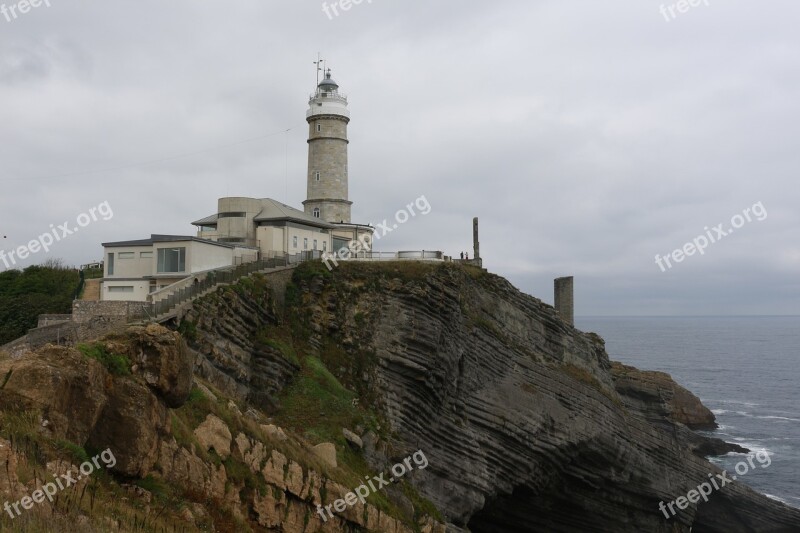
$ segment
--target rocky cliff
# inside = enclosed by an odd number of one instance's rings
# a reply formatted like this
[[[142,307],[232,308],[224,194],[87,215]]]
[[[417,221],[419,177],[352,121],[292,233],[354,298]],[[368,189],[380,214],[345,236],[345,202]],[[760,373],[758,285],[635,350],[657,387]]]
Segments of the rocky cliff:
[[[67,441],[89,449],[119,448],[119,462],[99,491],[127,491],[114,516],[94,512],[81,501],[76,509],[56,505],[57,512],[75,514],[90,527],[105,519],[118,530],[173,528],[184,530],[313,532],[317,531],[444,532],[481,532],[572,531],[735,532],[800,530],[800,513],[734,482],[667,519],[658,502],[672,502],[719,472],[703,455],[731,451],[727,444],[697,436],[691,429],[713,427],[713,415],[668,376],[611,363],[598,335],[582,333],[560,320],[552,308],[480,269],[415,263],[364,264],[344,263],[332,272],[311,262],[297,268],[282,298],[258,275],[201,299],[176,326],[187,343],[159,327],[137,328],[98,343],[102,350],[76,351],[50,347],[15,361],[0,361],[2,425],[8,464],[42,465],[42,472],[55,471],[53,442]],[[330,504],[364,481],[408,460],[416,452],[424,453],[427,464],[329,520],[322,521],[316,506]],[[16,496],[41,484],[41,476],[14,474],[0,489]],[[23,424],[11,412],[32,413],[34,424]],[[121,373],[111,354],[128,362]],[[193,367],[196,385],[187,385]],[[42,448],[32,455],[29,441]]]
[[[365,455],[374,471],[380,471],[411,449],[425,449],[432,466],[413,480],[417,489],[432,501],[455,531],[690,531],[789,531],[800,528],[800,514],[736,482],[713,494],[708,504],[693,505],[667,520],[657,505],[683,496],[718,470],[699,454],[728,452],[736,448],[696,436],[689,428],[707,428],[714,425],[713,416],[696,398],[663,374],[642,372],[609,362],[600,337],[580,332],[561,321],[551,307],[518,291],[503,279],[475,269],[414,264],[376,265],[343,264],[332,273],[306,265],[296,274],[288,299],[292,309],[278,329],[294,340],[298,350],[320,358],[341,382],[367,402],[392,430],[385,438],[364,426]],[[219,339],[226,338],[235,348],[232,353],[253,352],[240,333],[226,337],[232,319],[218,305],[197,315],[209,366],[240,386],[243,398],[263,393],[231,373],[225,354],[219,351]],[[280,389],[281,375],[272,374],[273,389]],[[248,320],[250,329],[263,327],[263,322]]]

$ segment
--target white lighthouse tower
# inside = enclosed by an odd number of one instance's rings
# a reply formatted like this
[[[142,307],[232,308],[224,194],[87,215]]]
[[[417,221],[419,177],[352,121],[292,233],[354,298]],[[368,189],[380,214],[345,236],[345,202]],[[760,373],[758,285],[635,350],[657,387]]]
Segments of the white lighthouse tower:
[[[346,96],[340,93],[338,84],[332,79],[329,68],[310,99],[306,115],[309,126],[308,156],[307,198],[303,203],[307,214],[331,223],[351,223],[351,202],[348,198],[348,144],[347,129],[350,119],[350,115]]]
[[[348,246],[355,241],[361,241],[360,249],[371,249],[373,229],[371,226],[351,223],[351,209],[352,203],[349,199],[348,148],[349,143],[347,130],[350,119],[347,96],[339,92],[339,85],[333,80],[330,69],[326,69],[323,79],[317,86],[309,101],[309,108],[306,113],[306,119],[309,125],[308,154],[307,199],[303,202],[305,213],[337,226],[333,232],[334,250]]]

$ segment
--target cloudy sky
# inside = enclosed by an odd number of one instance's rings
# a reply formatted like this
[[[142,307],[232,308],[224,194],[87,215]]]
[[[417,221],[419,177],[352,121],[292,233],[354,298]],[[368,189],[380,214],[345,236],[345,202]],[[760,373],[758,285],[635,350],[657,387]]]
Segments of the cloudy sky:
[[[391,221],[402,207],[424,194],[432,207],[430,214],[413,218],[378,243],[381,250],[440,249],[452,255],[471,248],[471,218],[479,215],[484,265],[525,291],[552,303],[552,278],[576,275],[577,315],[800,314],[800,192],[798,170],[800,4],[791,0],[703,2],[683,13],[661,0],[543,0],[495,1],[367,0],[327,17],[318,0],[150,1],[49,0],[49,4],[0,20],[0,249],[9,251],[107,201],[114,218],[95,221],[19,266],[60,258],[73,265],[101,258],[101,242],[146,237],[153,233],[193,234],[191,221],[213,213],[219,196],[271,197],[299,207],[305,198],[307,100],[315,85],[315,60],[319,51],[350,100],[350,190],[355,222]],[[732,221],[742,227],[663,272],[655,261],[718,226],[727,233]]]

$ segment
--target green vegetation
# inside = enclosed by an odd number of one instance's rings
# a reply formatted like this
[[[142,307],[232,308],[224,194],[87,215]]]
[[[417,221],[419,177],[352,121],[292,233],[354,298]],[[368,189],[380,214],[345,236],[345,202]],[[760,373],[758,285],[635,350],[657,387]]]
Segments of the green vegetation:
[[[59,260],[50,260],[40,266],[32,266],[22,270],[8,270],[0,273],[0,345],[10,342],[25,335],[29,329],[37,327],[39,314],[67,314],[71,312],[71,306],[79,281],[79,274],[77,270],[66,268]]]
[[[446,521],[433,503],[421,496],[413,486],[408,482],[404,480],[402,483],[402,489],[405,496],[410,500],[414,507],[415,513],[415,519],[418,520],[426,515],[430,516],[439,521],[444,523]]]
[[[180,324],[177,330],[187,341],[193,342],[197,340],[198,332],[195,323],[189,320],[183,320]]]
[[[84,279],[98,279],[104,277],[104,272],[102,268],[91,268],[83,270],[84,274]]]
[[[301,371],[294,381],[283,393],[280,399],[281,409],[278,415],[282,426],[294,427],[316,442],[326,441],[343,443],[342,427],[352,427],[361,420],[361,415],[354,403],[356,395],[341,385],[320,360],[314,357],[306,357],[303,362]]]
[[[119,376],[123,376],[130,375],[131,362],[126,356],[109,353],[104,345],[99,343],[92,344],[78,344],[76,348],[86,357],[94,359],[101,363],[110,373]]]
[[[76,464],[80,464],[88,460],[89,460],[89,455],[83,447],[67,440],[57,440],[55,443],[55,447],[66,455],[67,458]]]
[[[290,332],[286,329],[273,326],[265,326],[257,332],[255,340],[256,346],[267,346],[281,353],[286,359],[299,366],[300,360],[296,350],[294,348]]]

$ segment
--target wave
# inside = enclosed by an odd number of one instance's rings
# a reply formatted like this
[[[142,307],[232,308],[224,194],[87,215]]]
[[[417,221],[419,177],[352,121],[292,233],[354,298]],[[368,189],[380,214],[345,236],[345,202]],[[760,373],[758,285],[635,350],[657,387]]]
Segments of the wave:
[[[778,416],[755,416],[755,418],[764,419],[774,419],[778,420],[791,421],[800,422],[800,419],[786,417]]]
[[[765,493],[764,494],[764,495],[771,499],[775,500],[788,505],[790,503],[785,499],[771,494]]]
[[[712,409],[711,412],[715,415],[719,415],[724,414],[730,412],[730,411],[723,409]]]
[[[754,402],[749,402],[734,400],[725,400],[709,399],[708,402],[716,402],[724,404],[729,404],[744,405],[750,407],[759,406],[759,404]]]
[[[745,456],[754,455],[759,452],[767,454],[769,456],[775,455],[775,452],[768,448],[758,441],[748,441],[747,438],[739,437],[734,437],[733,439],[737,444],[751,451],[748,453],[730,452],[725,456]]]

